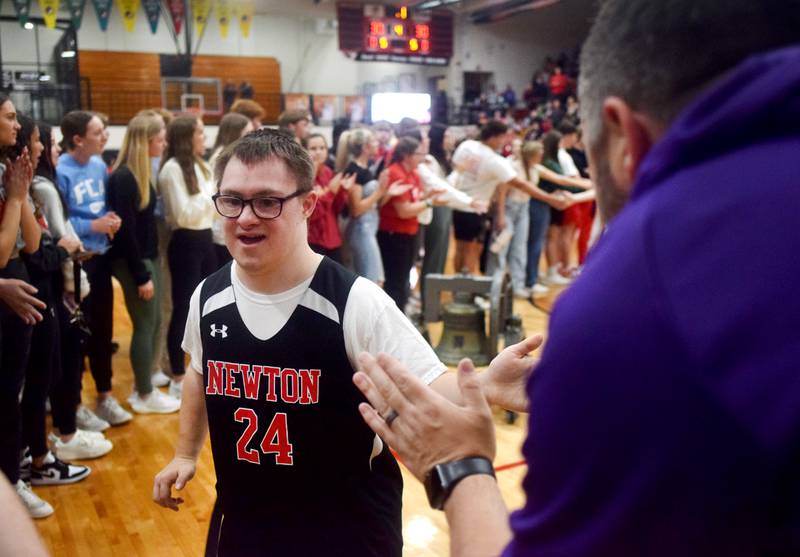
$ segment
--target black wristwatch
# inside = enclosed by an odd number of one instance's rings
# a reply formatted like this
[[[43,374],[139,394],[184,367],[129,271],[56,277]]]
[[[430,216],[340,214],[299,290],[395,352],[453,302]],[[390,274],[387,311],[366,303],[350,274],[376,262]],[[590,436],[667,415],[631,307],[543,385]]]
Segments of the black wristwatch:
[[[424,483],[429,503],[433,509],[441,510],[457,483],[466,477],[477,474],[487,474],[495,477],[493,465],[489,459],[482,457],[470,457],[459,460],[436,465],[427,475]]]

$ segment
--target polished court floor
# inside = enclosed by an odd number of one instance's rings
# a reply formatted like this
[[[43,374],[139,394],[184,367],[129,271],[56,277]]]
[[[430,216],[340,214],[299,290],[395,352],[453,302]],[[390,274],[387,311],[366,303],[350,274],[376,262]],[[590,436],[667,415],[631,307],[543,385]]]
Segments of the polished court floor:
[[[73,485],[34,489],[55,507],[55,514],[36,523],[53,556],[194,556],[203,554],[206,531],[215,497],[214,487],[215,477],[208,442],[201,453],[197,475],[181,493],[186,501],[178,513],[157,506],[151,499],[153,476],[173,457],[178,428],[178,415],[137,415],[131,423],[108,430],[107,435],[114,443],[114,450],[105,457],[85,463],[91,466],[92,474],[86,481]],[[443,513],[429,509],[423,487],[404,469],[405,487],[403,499],[404,556],[448,556],[449,536]],[[525,437],[526,423],[525,416],[512,425],[506,424],[503,410],[495,409],[498,444],[498,453],[495,463],[499,485],[510,510],[523,506],[524,498],[520,485],[528,467],[521,462],[520,446]],[[123,404],[132,388],[132,373],[128,355],[131,327],[120,290],[116,287],[114,337],[121,347],[114,357],[114,393]],[[545,332],[548,314],[527,302],[516,300],[515,307],[528,333]],[[83,401],[94,401],[94,386],[90,374],[85,374]],[[554,295],[540,299],[538,305],[547,310],[552,305]],[[431,330],[434,340],[440,335],[440,327]]]

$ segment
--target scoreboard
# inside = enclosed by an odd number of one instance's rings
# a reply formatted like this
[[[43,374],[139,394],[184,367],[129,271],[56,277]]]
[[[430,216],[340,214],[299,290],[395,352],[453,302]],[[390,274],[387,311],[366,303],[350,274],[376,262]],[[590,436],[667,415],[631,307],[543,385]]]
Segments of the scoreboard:
[[[447,65],[453,51],[453,15],[447,11],[430,11],[416,12],[404,5],[359,4],[339,3],[337,7],[340,49],[346,52],[355,54],[357,60],[402,62],[429,65]]]

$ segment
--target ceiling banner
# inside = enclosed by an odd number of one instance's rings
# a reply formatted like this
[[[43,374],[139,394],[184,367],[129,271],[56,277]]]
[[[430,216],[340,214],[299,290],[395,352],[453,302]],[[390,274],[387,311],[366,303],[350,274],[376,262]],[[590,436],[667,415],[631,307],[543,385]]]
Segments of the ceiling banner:
[[[195,30],[198,37],[202,35],[204,28],[207,23],[208,16],[211,8],[211,0],[191,0],[191,7],[192,17],[195,24]]]
[[[93,2],[99,23],[101,30],[106,31],[108,26],[108,23],[112,7],[112,0],[93,0]]]
[[[239,20],[240,30],[243,37],[247,38],[249,35],[251,25],[255,10],[255,4],[254,0],[236,0],[235,7],[236,16],[237,16]]]
[[[185,7],[184,0],[166,0],[173,23],[175,34],[180,36],[185,15]]]
[[[47,28],[55,29],[58,9],[60,0],[39,0],[40,9]]]
[[[80,29],[81,24],[86,0],[66,0],[72,22],[76,30]]]
[[[158,26],[160,20],[161,8],[160,0],[142,0],[142,1],[151,30],[152,34],[156,34]]]
[[[126,31],[130,33],[134,31],[136,20],[140,6],[140,0],[118,0],[118,6],[122,14],[124,24]]]
[[[14,9],[21,26],[28,22],[31,0],[13,0]]]
[[[231,0],[215,0],[215,10],[217,17],[222,38],[227,38],[229,30],[229,27],[232,15],[232,11]]]

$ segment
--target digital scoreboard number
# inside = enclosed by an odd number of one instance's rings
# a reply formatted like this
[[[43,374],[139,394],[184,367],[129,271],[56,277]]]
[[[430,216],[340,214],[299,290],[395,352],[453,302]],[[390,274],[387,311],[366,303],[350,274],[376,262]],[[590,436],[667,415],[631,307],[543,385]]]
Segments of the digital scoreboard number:
[[[447,65],[452,54],[453,46],[453,15],[445,11],[428,11],[416,13],[404,5],[387,5],[338,3],[337,8],[339,20],[339,30],[340,50],[354,54],[358,60],[371,61],[388,61],[432,65]]]

